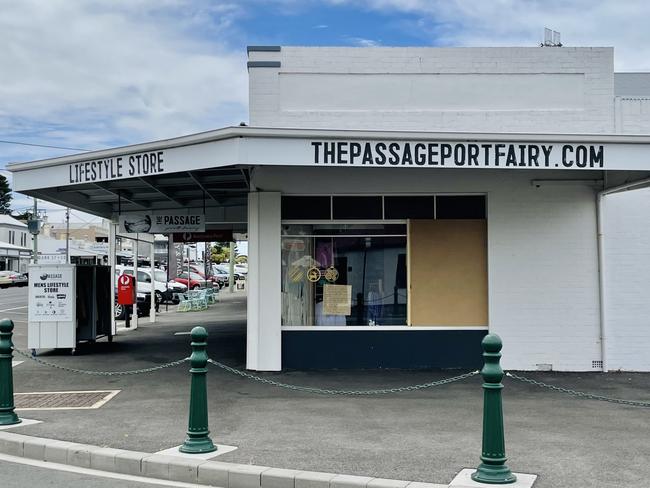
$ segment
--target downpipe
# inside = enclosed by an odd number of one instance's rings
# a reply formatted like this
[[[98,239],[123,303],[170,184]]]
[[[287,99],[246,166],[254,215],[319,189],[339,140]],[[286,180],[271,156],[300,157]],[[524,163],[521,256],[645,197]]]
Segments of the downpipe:
[[[602,372],[608,372],[607,353],[607,334],[606,311],[605,275],[604,262],[603,235],[603,226],[602,205],[603,199],[606,194],[606,190],[602,190],[597,193],[596,199],[597,227],[597,244],[598,266],[599,312],[600,339],[601,351]]]

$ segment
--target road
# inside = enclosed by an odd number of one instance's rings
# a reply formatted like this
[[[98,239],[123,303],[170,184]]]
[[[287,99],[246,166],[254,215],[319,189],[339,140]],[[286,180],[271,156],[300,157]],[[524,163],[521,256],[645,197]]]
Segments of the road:
[[[27,341],[26,335],[27,331],[28,303],[28,287],[10,287],[12,288],[0,289],[0,319],[8,318],[14,321],[16,326],[14,330],[14,343],[19,347],[26,347]]]
[[[99,471],[28,460],[20,460],[11,456],[0,455],[0,474],[3,488],[23,488],[31,486],[42,488],[47,487],[84,488],[156,488],[165,487],[186,488],[200,486],[191,484],[172,482],[104,472]]]

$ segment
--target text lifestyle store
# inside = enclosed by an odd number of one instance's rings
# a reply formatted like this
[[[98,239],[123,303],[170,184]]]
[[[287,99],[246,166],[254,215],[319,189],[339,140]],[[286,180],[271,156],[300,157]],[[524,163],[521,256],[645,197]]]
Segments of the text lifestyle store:
[[[248,369],[379,367],[473,367],[481,363],[480,340],[490,329],[505,339],[504,363],[508,368],[537,369],[539,364],[553,363],[555,369],[591,370],[591,361],[601,357],[599,310],[598,192],[630,180],[643,184],[650,171],[650,140],[649,136],[445,133],[232,127],[179,138],[10,166],[17,191],[117,221],[120,216],[148,211],[176,215],[205,214],[205,231],[228,228],[249,233],[249,257],[247,331],[247,365]],[[156,154],[156,173],[151,175],[151,165],[130,168],[128,162],[146,154]],[[245,175],[241,200],[232,197],[234,173]],[[567,352],[578,347],[588,352],[578,357]],[[163,193],[154,199],[152,185]]]

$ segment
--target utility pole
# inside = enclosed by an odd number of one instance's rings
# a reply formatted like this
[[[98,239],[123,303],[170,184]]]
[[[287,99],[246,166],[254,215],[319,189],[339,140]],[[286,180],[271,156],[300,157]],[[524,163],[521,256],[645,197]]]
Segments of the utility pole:
[[[33,238],[33,263],[36,264],[38,263],[38,227],[35,232],[32,230]],[[33,212],[32,220],[36,220],[38,224],[38,212],[37,199],[38,198],[34,197],[34,201]]]
[[[70,209],[68,206],[66,209],[66,264],[70,264],[69,242],[69,234],[70,226],[69,228],[70,213]]]

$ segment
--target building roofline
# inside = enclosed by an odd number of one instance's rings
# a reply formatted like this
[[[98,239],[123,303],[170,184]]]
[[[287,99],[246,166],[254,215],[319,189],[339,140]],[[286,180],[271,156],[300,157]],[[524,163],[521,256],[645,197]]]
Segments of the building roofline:
[[[320,139],[403,140],[415,141],[436,139],[450,141],[498,141],[527,142],[546,141],[544,142],[650,144],[650,134],[626,134],[548,133],[504,132],[500,133],[478,132],[413,131],[403,130],[328,129],[316,128],[293,128],[231,126],[222,128],[178,137],[94,151],[85,152],[52,158],[25,162],[15,162],[7,165],[6,169],[13,173],[23,171],[78,162],[95,160],[142,152],[179,147],[236,138],[275,138]]]

